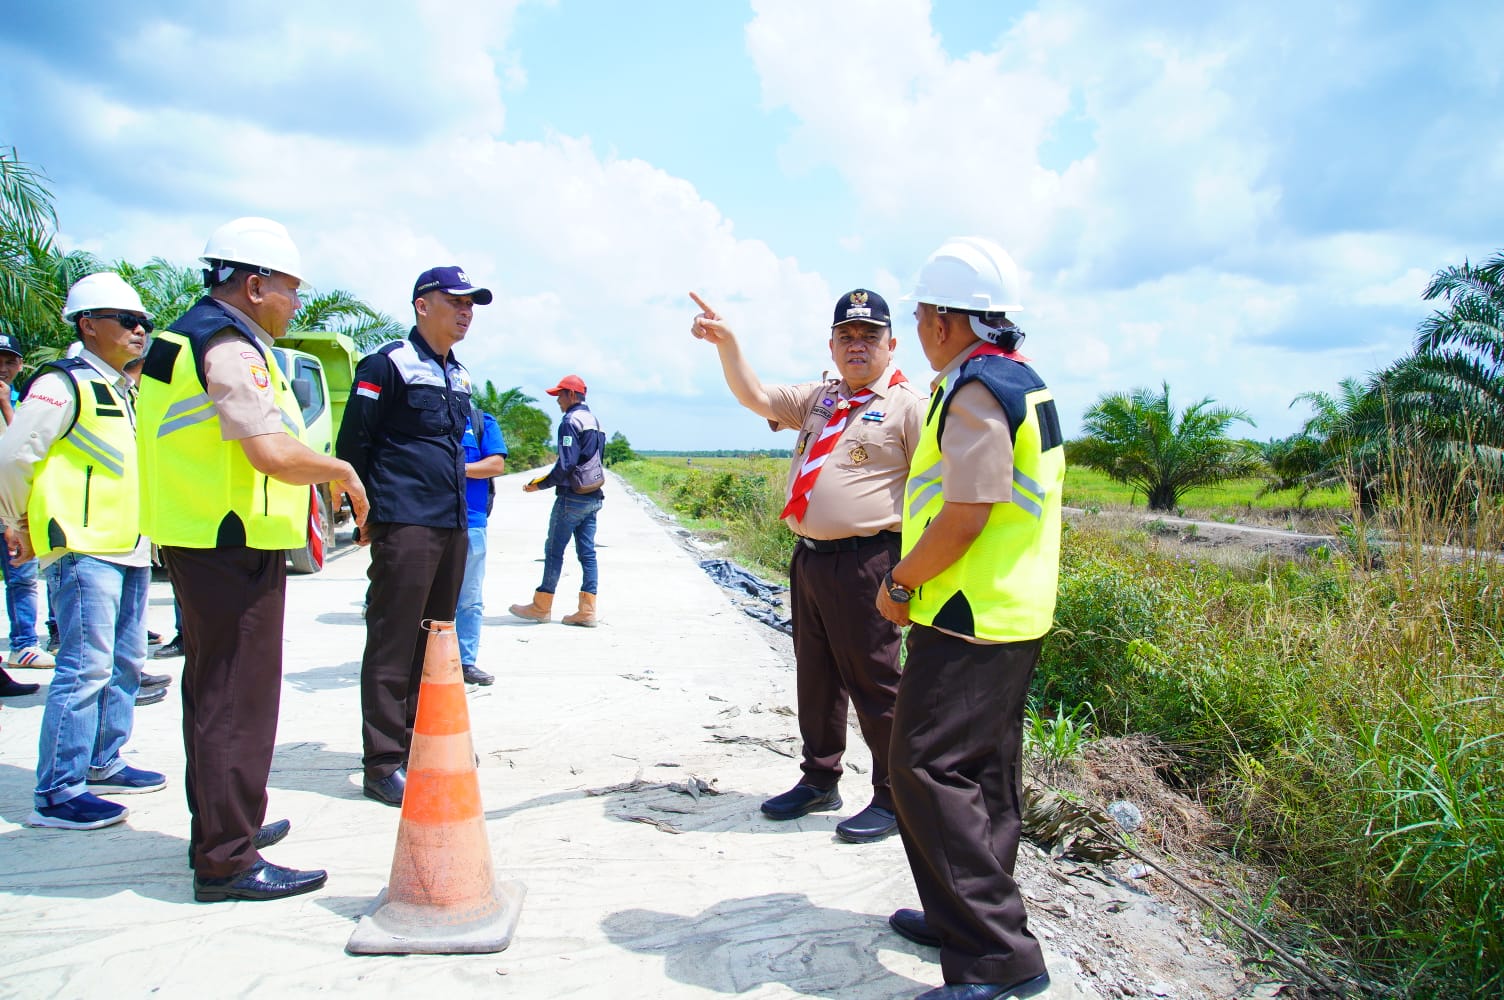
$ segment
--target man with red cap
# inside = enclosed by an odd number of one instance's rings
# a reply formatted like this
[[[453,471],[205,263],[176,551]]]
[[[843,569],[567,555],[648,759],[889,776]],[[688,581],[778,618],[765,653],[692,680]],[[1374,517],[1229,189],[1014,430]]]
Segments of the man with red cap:
[[[529,604],[513,604],[510,613],[531,621],[548,622],[563,563],[564,550],[573,537],[583,576],[577,612],[562,617],[563,624],[595,627],[598,574],[595,547],[596,517],[603,504],[603,457],[605,437],[599,423],[585,404],[587,386],[578,375],[568,375],[546,393],[555,397],[563,415],[558,430],[557,462],[547,474],[524,485],[525,493],[554,486],[556,497],[545,547],[543,580]]]

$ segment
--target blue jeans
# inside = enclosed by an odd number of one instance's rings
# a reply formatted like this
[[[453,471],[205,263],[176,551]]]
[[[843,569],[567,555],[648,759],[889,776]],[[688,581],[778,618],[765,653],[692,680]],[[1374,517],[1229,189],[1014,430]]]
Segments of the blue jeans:
[[[34,558],[19,566],[12,566],[8,557],[0,554],[5,584],[6,606],[10,630],[9,639],[11,653],[17,653],[39,644],[36,632],[38,605],[38,585],[39,561]]]
[[[35,801],[37,808],[61,804],[85,792],[87,778],[107,778],[126,766],[119,756],[132,731],[135,703],[146,652],[145,616],[150,576],[149,567],[127,567],[70,551],[44,569],[58,614],[61,641],[41,725]]]
[[[478,650],[483,611],[483,585],[485,573],[487,527],[468,527],[468,555],[457,603],[456,618],[456,628],[461,664],[474,666],[477,662]]]
[[[565,550],[572,536],[583,575],[581,592],[597,594],[598,574],[595,547],[596,515],[604,503],[600,492],[583,495],[568,493],[558,494],[552,511],[545,549],[543,581],[538,590],[544,593],[555,593],[561,572]]]

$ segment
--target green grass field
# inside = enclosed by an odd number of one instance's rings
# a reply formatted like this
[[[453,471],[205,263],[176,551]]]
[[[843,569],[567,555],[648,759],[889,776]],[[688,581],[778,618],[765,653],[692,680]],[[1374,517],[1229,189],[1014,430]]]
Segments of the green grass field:
[[[1299,490],[1292,490],[1258,496],[1265,482],[1256,478],[1229,481],[1221,487],[1194,490],[1185,495],[1181,506],[1187,511],[1232,515],[1253,510],[1271,511],[1302,507],[1308,510],[1342,509],[1350,506],[1346,491],[1339,489],[1313,491],[1298,505]],[[1145,498],[1125,485],[1114,481],[1099,471],[1071,464],[1066,475],[1064,502],[1067,506],[1108,508],[1113,507],[1146,507]]]

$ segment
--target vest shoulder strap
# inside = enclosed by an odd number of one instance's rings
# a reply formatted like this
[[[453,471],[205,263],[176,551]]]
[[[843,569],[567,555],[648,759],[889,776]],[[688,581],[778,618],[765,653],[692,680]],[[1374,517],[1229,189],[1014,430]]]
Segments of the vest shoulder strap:
[[[956,392],[963,386],[972,382],[981,382],[1002,406],[1009,425],[1010,437],[1016,440],[1017,429],[1026,418],[1026,395],[1048,387],[1030,366],[1022,362],[995,354],[982,354],[963,363],[957,372],[952,384],[946,387],[937,429],[937,442],[943,434],[951,403]]]
[[[22,391],[21,396],[23,400],[28,396],[37,380],[50,370],[59,371],[67,377],[73,390],[73,405],[71,415],[59,438],[66,437],[76,427],[81,411],[81,394],[83,384],[87,381],[102,381],[96,369],[90,364],[78,358],[59,358],[42,364],[28,380]]]

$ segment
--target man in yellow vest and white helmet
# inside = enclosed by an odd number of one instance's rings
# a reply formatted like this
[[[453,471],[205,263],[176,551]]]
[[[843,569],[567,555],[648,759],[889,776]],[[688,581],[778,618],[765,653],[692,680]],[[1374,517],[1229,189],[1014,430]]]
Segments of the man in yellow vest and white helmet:
[[[268,863],[258,852],[288,834],[288,820],[264,825],[280,698],[287,550],[305,546],[309,525],[310,485],[327,482],[350,496],[358,525],[368,510],[364,487],[349,464],[306,446],[300,406],[270,352],[300,306],[301,256],[282,224],[254,216],[228,222],[212,234],[202,256],[207,295],[157,337],[143,365],[138,410],[142,531],[159,544],[182,610],[185,659],[182,682],[187,795],[192,821],[189,855],[197,901],[268,900],[316,890],[327,880],[323,870],[301,871]]]
[[[914,295],[920,344],[937,376],[904,494],[902,556],[877,596],[878,610],[890,621],[911,627],[894,716],[891,781],[899,827],[923,910],[901,909],[889,918],[894,931],[918,943],[939,947],[945,985],[922,994],[921,1000],[991,1000],[1038,995],[1050,986],[1040,945],[1027,929],[1024,905],[1013,876],[1021,829],[1020,759],[1025,698],[1055,606],[1065,459],[1055,402],[1048,388],[1017,350],[1024,335],[1007,316],[1019,309],[1018,269],[1008,254],[990,240],[963,236],[946,241],[923,266]]]
[[[100,797],[157,791],[167,784],[163,774],[130,766],[120,755],[131,734],[147,644],[145,616],[150,575],[150,543],[138,532],[138,467],[134,425],[133,385],[123,368],[143,353],[153,324],[137,293],[113,272],[85,276],[70,288],[62,318],[74,324],[82,345],[77,356],[46,363],[28,387],[10,429],[0,440],[0,516],[15,529],[7,537],[17,562],[39,557],[52,596],[61,640],[41,726],[34,806],[27,825],[88,831],[121,822],[129,815],[125,805]]]

